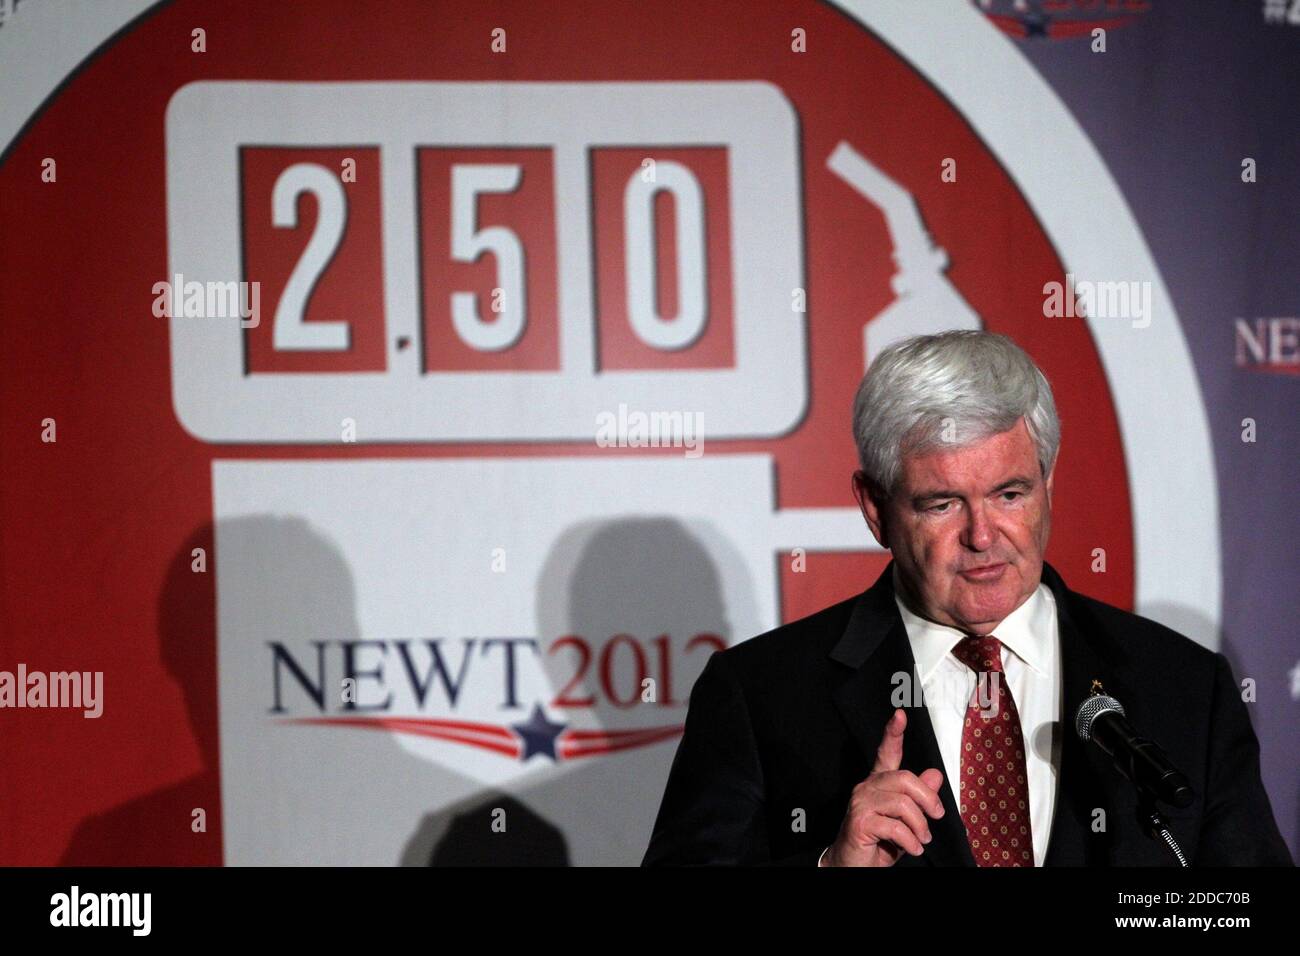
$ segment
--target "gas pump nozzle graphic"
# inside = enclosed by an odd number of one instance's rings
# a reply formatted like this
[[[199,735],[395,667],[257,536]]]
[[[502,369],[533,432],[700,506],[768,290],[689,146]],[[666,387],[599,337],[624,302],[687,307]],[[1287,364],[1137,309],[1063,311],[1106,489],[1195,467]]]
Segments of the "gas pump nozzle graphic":
[[[898,299],[865,324],[863,332],[863,368],[869,366],[872,357],[892,343],[906,337],[952,329],[982,329],[982,321],[944,274],[948,261],[947,253],[930,239],[913,196],[843,140],[828,158],[827,166],[882,212],[893,248],[892,258],[898,269],[890,283]],[[773,515],[776,549],[800,546],[870,551],[884,550],[866,534],[861,515],[853,508],[782,509]]]
[[[869,365],[872,357],[894,342],[909,336],[953,329],[982,329],[982,321],[944,274],[948,264],[947,252],[934,244],[925,227],[913,196],[846,142],[841,140],[828,159],[826,166],[883,213],[893,249],[892,258],[898,269],[890,283],[898,299],[866,324],[863,337],[864,368]]]

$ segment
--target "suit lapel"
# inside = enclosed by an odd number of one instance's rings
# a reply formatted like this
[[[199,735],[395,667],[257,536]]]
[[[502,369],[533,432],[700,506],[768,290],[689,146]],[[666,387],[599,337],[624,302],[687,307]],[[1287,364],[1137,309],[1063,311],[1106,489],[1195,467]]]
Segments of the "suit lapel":
[[[1113,790],[1119,779],[1096,748],[1085,745],[1076,732],[1074,721],[1079,706],[1088,695],[1094,679],[1101,680],[1107,692],[1121,696],[1125,691],[1114,674],[1123,657],[1122,648],[1100,627],[1074,593],[1067,589],[1055,570],[1044,563],[1043,578],[1056,599],[1060,644],[1061,686],[1061,716],[1059,728],[1062,738],[1054,814],[1044,866],[1107,866],[1110,841],[1105,832],[1093,833],[1094,813],[1099,808],[1110,812],[1114,806]]]
[[[910,644],[893,598],[892,561],[874,585],[859,597],[844,633],[829,656],[841,665],[833,675],[832,697],[852,736],[871,765],[874,761],[883,731],[894,709],[890,699],[897,685],[894,674],[907,674],[915,689],[920,689]],[[943,818],[929,821],[933,839],[919,858],[904,853],[896,865],[976,866],[946,774],[927,707],[905,707],[907,718],[901,767],[918,775],[930,767],[942,770],[945,778],[940,793],[945,809]]]

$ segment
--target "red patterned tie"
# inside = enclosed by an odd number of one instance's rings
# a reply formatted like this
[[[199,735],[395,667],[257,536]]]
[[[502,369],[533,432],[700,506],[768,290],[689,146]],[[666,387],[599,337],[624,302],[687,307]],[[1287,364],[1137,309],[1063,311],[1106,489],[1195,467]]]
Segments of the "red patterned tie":
[[[967,709],[962,733],[960,812],[977,866],[1034,866],[1028,794],[1026,761],[1020,719],[1002,667],[1000,640],[992,636],[964,638],[953,650],[953,655],[977,673],[977,685]]]

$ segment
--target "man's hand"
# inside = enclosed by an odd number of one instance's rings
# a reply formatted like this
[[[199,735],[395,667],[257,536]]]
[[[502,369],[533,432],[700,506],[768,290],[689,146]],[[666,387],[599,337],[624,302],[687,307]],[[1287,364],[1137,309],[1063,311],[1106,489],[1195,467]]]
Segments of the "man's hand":
[[[854,788],[838,837],[825,856],[825,866],[892,866],[905,852],[919,856],[932,838],[926,814],[937,819],[945,813],[939,793],[944,774],[933,768],[925,770],[919,777],[911,772],[900,770],[907,713],[897,708],[886,726],[871,773]]]

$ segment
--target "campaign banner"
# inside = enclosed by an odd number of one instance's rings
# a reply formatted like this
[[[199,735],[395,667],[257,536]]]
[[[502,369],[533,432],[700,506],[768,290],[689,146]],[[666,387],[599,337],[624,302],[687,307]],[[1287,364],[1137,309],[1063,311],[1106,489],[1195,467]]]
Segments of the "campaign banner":
[[[0,410],[5,493],[0,496],[0,672],[44,675],[62,705],[3,708],[0,864],[638,864],[644,852],[696,679],[709,655],[863,591],[888,563],[852,500],[851,398],[874,356],[906,335],[974,328],[1011,335],[1051,379],[1063,427],[1048,559],[1074,590],[1154,618],[1227,657],[1248,701],[1279,826],[1296,848],[1300,644],[1292,618],[1298,528],[1292,506],[1300,305],[1294,283],[1297,139],[1292,135],[1300,20],[1285,3],[1189,6],[1160,0],[588,4],[110,2],[0,2]]]

